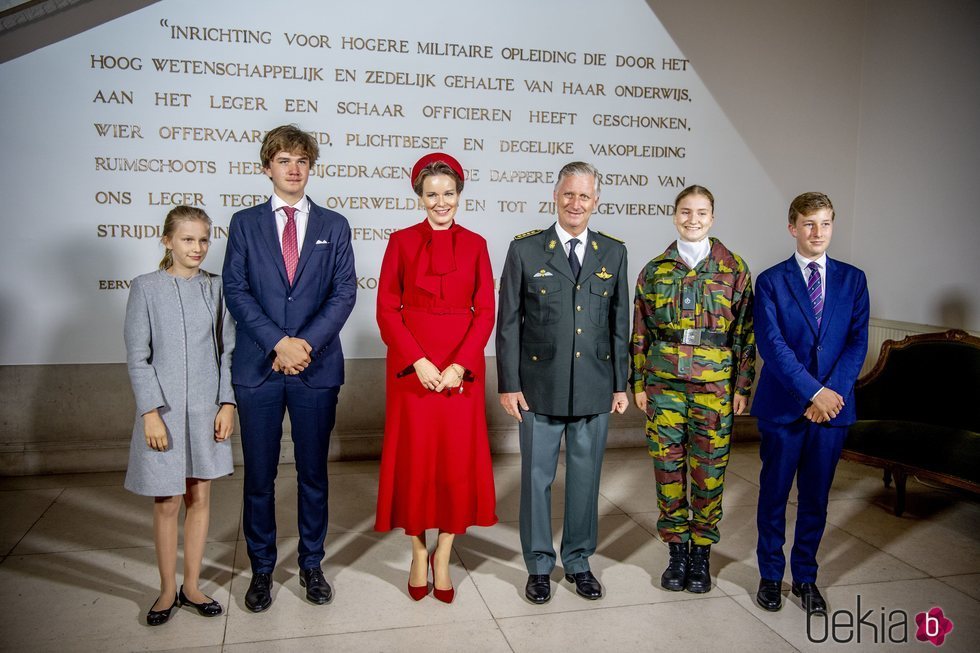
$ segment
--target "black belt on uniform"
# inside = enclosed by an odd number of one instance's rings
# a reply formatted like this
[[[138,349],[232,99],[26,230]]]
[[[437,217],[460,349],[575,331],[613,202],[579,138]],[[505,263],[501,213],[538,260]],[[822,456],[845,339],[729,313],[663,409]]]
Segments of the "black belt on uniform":
[[[731,347],[729,335],[725,332],[702,329],[670,329],[658,328],[653,331],[654,338],[659,341],[697,346]]]

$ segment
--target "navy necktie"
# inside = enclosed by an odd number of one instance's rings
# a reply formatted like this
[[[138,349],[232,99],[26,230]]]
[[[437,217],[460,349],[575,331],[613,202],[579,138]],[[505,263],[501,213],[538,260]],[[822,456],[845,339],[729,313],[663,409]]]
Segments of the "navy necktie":
[[[807,285],[807,289],[809,297],[814,313],[816,321],[819,327],[821,322],[824,303],[822,293],[822,285],[820,272],[818,264],[814,262],[810,262],[806,267],[810,272]]]
[[[580,241],[576,238],[569,239],[569,250],[568,259],[571,269],[573,277],[577,280],[581,269],[581,264],[575,252],[575,249]]]

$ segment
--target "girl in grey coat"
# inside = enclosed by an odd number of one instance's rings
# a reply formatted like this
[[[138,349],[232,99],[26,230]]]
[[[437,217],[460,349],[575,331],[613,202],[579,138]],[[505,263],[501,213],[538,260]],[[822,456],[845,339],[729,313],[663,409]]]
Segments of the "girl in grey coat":
[[[135,278],[131,284],[124,329],[128,367],[137,407],[125,487],[138,494],[154,497],[154,537],[161,582],[160,596],[146,615],[148,625],[166,624],[173,610],[182,604],[195,608],[203,617],[222,614],[222,605],[202,593],[198,585],[209,521],[210,479],[233,473],[230,437],[233,428],[235,403],[230,374],[231,357],[234,344],[234,323],[225,309],[220,277],[199,269],[210,243],[211,219],[200,209],[178,205],[166,217],[161,240],[167,250],[158,270]],[[178,591],[176,577],[179,511],[182,500],[186,508],[184,527],[184,582]]]

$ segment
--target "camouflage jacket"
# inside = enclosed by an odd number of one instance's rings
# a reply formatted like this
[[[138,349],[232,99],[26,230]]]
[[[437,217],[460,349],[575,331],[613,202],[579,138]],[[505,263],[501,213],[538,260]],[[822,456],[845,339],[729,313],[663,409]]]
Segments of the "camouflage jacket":
[[[675,242],[645,266],[639,276],[636,289],[631,349],[633,369],[632,379],[634,392],[642,392],[645,386],[661,380],[677,380],[707,383],[731,381],[735,391],[746,396],[750,393],[754,377],[756,352],[752,313],[752,289],[750,272],[743,259],[729,250],[718,239],[712,238],[709,255],[692,271],[681,259]],[[682,329],[704,329],[705,339],[716,341],[695,346],[661,339]]]

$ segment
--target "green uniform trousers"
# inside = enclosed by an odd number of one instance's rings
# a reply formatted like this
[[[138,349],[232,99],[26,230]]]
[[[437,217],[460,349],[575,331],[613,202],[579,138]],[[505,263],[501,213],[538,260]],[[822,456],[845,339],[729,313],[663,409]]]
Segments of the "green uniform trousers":
[[[689,540],[698,545],[709,545],[719,541],[718,524],[722,517],[722,497],[725,468],[729,459],[733,418],[731,382],[699,383],[663,380],[645,387],[647,398],[646,438],[654,466],[660,515],[656,526],[664,542],[685,542]],[[687,470],[691,477],[690,502],[688,498]]]
[[[602,462],[607,436],[609,413],[580,417],[557,417],[522,411],[523,420],[519,427],[522,473],[520,503],[520,535],[524,560],[530,574],[550,574],[557,562],[552,539],[551,487],[556,475],[560,446],[564,435],[566,445],[565,462],[565,502],[561,557],[564,572],[570,574],[590,570],[589,557],[596,551],[598,514],[597,507]]]

